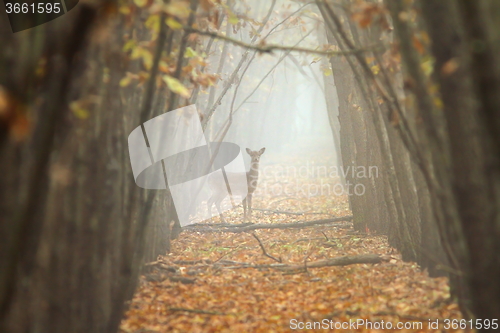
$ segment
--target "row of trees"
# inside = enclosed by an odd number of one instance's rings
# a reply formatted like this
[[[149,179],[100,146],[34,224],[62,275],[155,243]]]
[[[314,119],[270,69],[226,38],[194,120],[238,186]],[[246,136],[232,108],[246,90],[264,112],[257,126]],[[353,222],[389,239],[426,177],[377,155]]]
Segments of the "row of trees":
[[[180,228],[169,191],[142,190],[134,184],[126,138],[133,129],[155,116],[195,102],[216,83],[217,75],[205,72],[207,57],[215,45],[213,36],[205,43],[182,27],[191,26],[236,29],[240,26],[233,2],[215,4],[209,1],[176,1],[163,2],[143,1],[126,2],[102,1],[93,4],[80,4],[62,17],[34,29],[13,34],[7,20],[0,20],[0,42],[4,47],[0,56],[0,146],[0,217],[0,262],[0,332],[116,332],[127,301],[133,294],[142,262],[155,260],[158,255],[169,251],[171,238],[177,237]],[[211,99],[212,107],[199,116],[204,125],[221,102]],[[264,21],[268,20],[275,2],[270,9],[265,7]],[[254,21],[258,35],[266,25]],[[230,88],[235,82],[233,78],[223,81]]]
[[[338,125],[334,109],[330,109],[332,127],[340,129],[339,143],[344,165],[378,165],[382,171],[382,178],[370,181],[351,179],[354,183],[364,181],[368,190],[364,197],[351,196],[355,227],[360,230],[366,228],[383,232],[387,230],[390,244],[399,249],[405,260],[416,261],[432,275],[445,274],[450,278],[453,296],[458,297],[464,316],[494,319],[500,317],[498,280],[500,276],[497,239],[500,231],[499,207],[498,119],[500,82],[498,42],[499,4],[494,1],[439,1],[425,0],[406,2],[395,0],[375,1],[332,2],[316,1],[324,20],[327,40],[347,55],[343,58],[330,58],[339,100]],[[334,93],[331,83],[326,86]]]
[[[127,145],[128,134],[143,122],[180,104],[171,92],[175,86],[184,62],[186,34],[168,28],[166,24],[155,23],[138,5],[101,1],[94,5],[82,3],[62,17],[34,29],[13,34],[3,13],[0,22],[1,65],[0,76],[0,174],[0,262],[0,332],[115,332],[121,320],[126,300],[132,296],[144,256],[151,258],[168,250],[169,235],[176,217],[168,191],[142,191],[133,181]],[[167,66],[170,81],[164,80],[156,84],[160,65]],[[173,82],[170,91],[165,82]],[[146,236],[151,239],[145,247]],[[128,79],[136,81],[128,86]]]

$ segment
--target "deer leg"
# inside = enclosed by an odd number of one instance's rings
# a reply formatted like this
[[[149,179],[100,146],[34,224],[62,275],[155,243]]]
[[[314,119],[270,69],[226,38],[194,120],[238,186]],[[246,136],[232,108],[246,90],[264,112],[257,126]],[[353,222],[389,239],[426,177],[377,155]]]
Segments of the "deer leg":
[[[247,197],[247,204],[248,216],[250,223],[251,221],[251,214],[252,198],[252,194],[249,194]]]
[[[222,213],[220,206],[220,202],[215,202],[216,207],[219,213],[220,218],[222,223],[226,223],[226,222]]]
[[[246,220],[247,214],[247,198],[245,198],[242,203],[244,211],[244,217],[243,222],[247,221]]]

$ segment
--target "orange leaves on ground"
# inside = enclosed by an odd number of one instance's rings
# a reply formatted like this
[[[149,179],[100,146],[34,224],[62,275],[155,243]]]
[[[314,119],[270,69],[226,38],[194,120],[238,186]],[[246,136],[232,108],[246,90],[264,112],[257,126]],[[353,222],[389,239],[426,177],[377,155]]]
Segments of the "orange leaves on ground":
[[[290,320],[307,321],[320,321],[325,318],[332,318],[337,321],[362,318],[395,322],[400,321],[399,316],[414,316],[425,320],[439,318],[460,318],[456,307],[448,307],[444,302],[448,295],[448,287],[445,279],[431,279],[412,264],[397,259],[390,263],[309,269],[307,273],[288,275],[274,270],[246,268],[236,269],[216,269],[209,265],[184,265],[182,270],[184,275],[197,278],[195,284],[187,285],[167,280],[160,282],[147,282],[143,279],[140,287],[122,324],[122,332],[134,332],[140,329],[158,332],[290,332]],[[348,235],[347,231],[328,227],[322,227],[305,230],[288,230],[258,231],[259,236],[269,252],[289,262],[302,263],[309,254],[309,261],[348,253],[353,254],[370,252],[385,253],[391,250],[382,236]],[[184,232],[175,244],[175,253],[163,258],[170,262],[203,258],[214,261],[219,259],[258,264],[273,262],[262,255],[258,245],[249,234],[199,234],[195,232]],[[325,241],[322,231],[332,240],[338,238],[338,247],[332,248],[320,245]],[[187,310],[202,310],[213,314],[195,314]]]
[[[341,322],[363,318],[374,322],[378,321],[393,322],[421,320],[425,326],[429,319],[461,319],[456,303],[447,303],[449,288],[445,278],[431,279],[413,263],[405,263],[382,235],[361,234],[348,227],[324,225],[302,229],[268,229],[254,231],[268,253],[287,264],[300,265],[314,261],[347,255],[356,255],[369,253],[391,255],[392,260],[378,264],[364,264],[304,269],[302,273],[293,274],[275,269],[242,267],[242,263],[257,265],[277,264],[263,254],[258,242],[250,233],[199,232],[194,229],[184,231],[172,244],[172,252],[160,259],[176,270],[177,275],[196,280],[191,285],[174,282],[165,275],[162,279],[151,280],[144,276],[121,325],[121,333],[144,332],[289,332],[292,318],[300,322],[330,320]],[[253,211],[253,222],[264,223],[297,222],[350,214],[347,196],[324,195],[308,196],[298,191],[294,192],[295,185],[287,193],[277,194],[266,190],[255,196],[253,207],[269,209]],[[298,188],[310,182],[337,183],[337,179],[319,174],[305,176],[299,172],[295,177],[285,173],[279,166],[270,164],[263,174],[259,186],[262,190],[280,184],[296,184]],[[242,223],[242,207],[225,213],[226,220],[235,223]],[[304,163],[286,155],[280,161],[297,169]],[[309,158],[317,165],[333,162],[322,155]],[[404,332],[426,332],[429,330],[407,330]],[[281,212],[301,212],[302,214],[287,214]],[[356,332],[372,332],[363,328]]]

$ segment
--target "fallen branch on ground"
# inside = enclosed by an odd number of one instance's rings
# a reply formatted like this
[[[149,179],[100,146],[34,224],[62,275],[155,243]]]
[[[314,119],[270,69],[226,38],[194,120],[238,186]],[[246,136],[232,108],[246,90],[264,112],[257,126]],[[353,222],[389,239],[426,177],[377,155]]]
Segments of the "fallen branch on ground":
[[[321,212],[298,212],[284,211],[268,209],[254,208],[251,209],[254,210],[273,213],[279,214],[296,215],[330,215],[329,213]]]
[[[292,271],[299,270],[304,271],[304,267],[311,268],[315,268],[335,266],[345,266],[355,264],[374,264],[390,260],[389,256],[374,254],[365,254],[361,255],[344,256],[311,262],[304,264],[293,265],[285,264],[254,264],[230,262],[227,263],[234,265],[226,267],[221,265],[220,268],[229,269],[254,268],[271,268],[286,271]]]
[[[264,246],[261,241],[255,233],[252,233],[253,237],[257,240],[262,250],[264,255],[276,261],[281,263],[282,261],[282,259],[281,258],[277,258],[267,253],[267,252]]]
[[[187,312],[200,314],[217,315],[226,315],[225,313],[214,311],[210,311],[195,309],[179,308],[171,307],[173,308],[168,308],[169,311],[182,311]]]
[[[151,267],[153,266],[160,269],[166,270],[170,272],[175,273],[177,272],[177,268],[173,266],[168,265],[165,261],[159,260],[156,261],[144,264],[144,267]]]
[[[170,272],[166,274],[162,273],[163,272],[156,271],[156,272],[145,274],[144,277],[146,281],[153,282],[160,282],[164,281],[168,279],[173,282],[180,282],[184,284],[191,284],[195,283],[196,279],[197,278],[190,278],[178,275],[173,274]]]
[[[310,241],[323,240],[324,242],[324,237],[315,237],[313,238],[301,238],[296,240],[291,243],[291,244],[295,244],[301,242]]]
[[[196,279],[197,278],[189,278],[181,276],[170,275],[169,277],[168,275],[168,279],[173,282],[180,282],[184,284],[191,284],[195,283]]]
[[[208,259],[200,259],[196,260],[181,260],[173,261],[174,264],[181,265],[187,265],[206,264],[212,264],[212,260]]]
[[[236,225],[233,223],[206,223],[200,222],[202,223],[196,223],[185,226],[186,228],[203,227],[233,227]],[[251,222],[244,222],[246,223],[236,224],[241,227],[242,226],[253,225],[253,223]]]
[[[344,266],[354,264],[374,264],[379,263],[383,261],[388,261],[389,259],[388,257],[376,254],[365,254],[363,255],[345,256],[334,258],[325,259],[306,263],[306,268],[315,268],[333,266]],[[304,265],[289,265],[290,267],[284,269],[299,269],[304,267]]]
[[[261,229],[280,229],[299,228],[303,228],[316,225],[328,224],[338,222],[347,222],[352,220],[352,215],[348,216],[340,217],[329,219],[325,219],[302,222],[290,223],[276,223],[256,224],[240,226],[236,224],[231,227],[226,227],[200,228],[200,225],[194,226],[187,226],[186,228],[195,230],[198,232],[212,232],[216,231],[223,232],[231,232],[235,233],[244,232]],[[342,226],[346,224],[343,223],[339,223],[338,226]]]

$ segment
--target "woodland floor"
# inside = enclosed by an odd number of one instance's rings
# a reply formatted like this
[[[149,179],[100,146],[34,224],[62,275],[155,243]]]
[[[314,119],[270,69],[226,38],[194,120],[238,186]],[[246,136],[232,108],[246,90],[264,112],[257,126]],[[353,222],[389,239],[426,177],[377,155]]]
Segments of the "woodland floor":
[[[292,329],[291,320],[296,319],[293,323],[320,322],[324,319],[342,323],[364,319],[373,323],[392,323],[393,329],[371,329],[365,325],[355,328],[335,329],[339,332],[462,332],[443,328],[444,320],[462,319],[457,304],[449,302],[449,286],[446,278],[431,278],[415,264],[403,262],[396,250],[390,247],[385,236],[367,233],[363,234],[356,233],[347,221],[298,229],[263,229],[239,233],[199,230],[188,227],[172,244],[172,252],[151,265],[151,272],[141,277],[139,287],[121,324],[121,333],[184,332],[253,332],[334,331],[329,329]],[[305,196],[303,192],[290,196],[273,194],[268,191],[254,198],[253,207],[292,212],[308,212],[302,215],[278,214],[266,211],[253,211],[253,223],[288,223],[323,219],[350,215],[346,196],[325,195]],[[381,254],[386,259],[382,263],[313,268],[303,268],[303,264],[344,255]],[[336,181],[330,177],[293,177],[289,174],[276,178],[275,173],[269,171],[258,186],[263,187],[279,183],[296,182],[298,178],[301,183]],[[269,254],[287,264],[302,266],[299,270],[285,271],[270,267],[250,267],[244,264],[257,265],[279,264],[278,262],[264,255],[257,237]],[[225,214],[227,222],[242,223],[242,207]],[[395,329],[398,322],[419,325],[411,329]],[[429,320],[435,322],[438,318],[440,322],[440,329],[429,329]],[[212,223],[220,222],[217,217]]]

